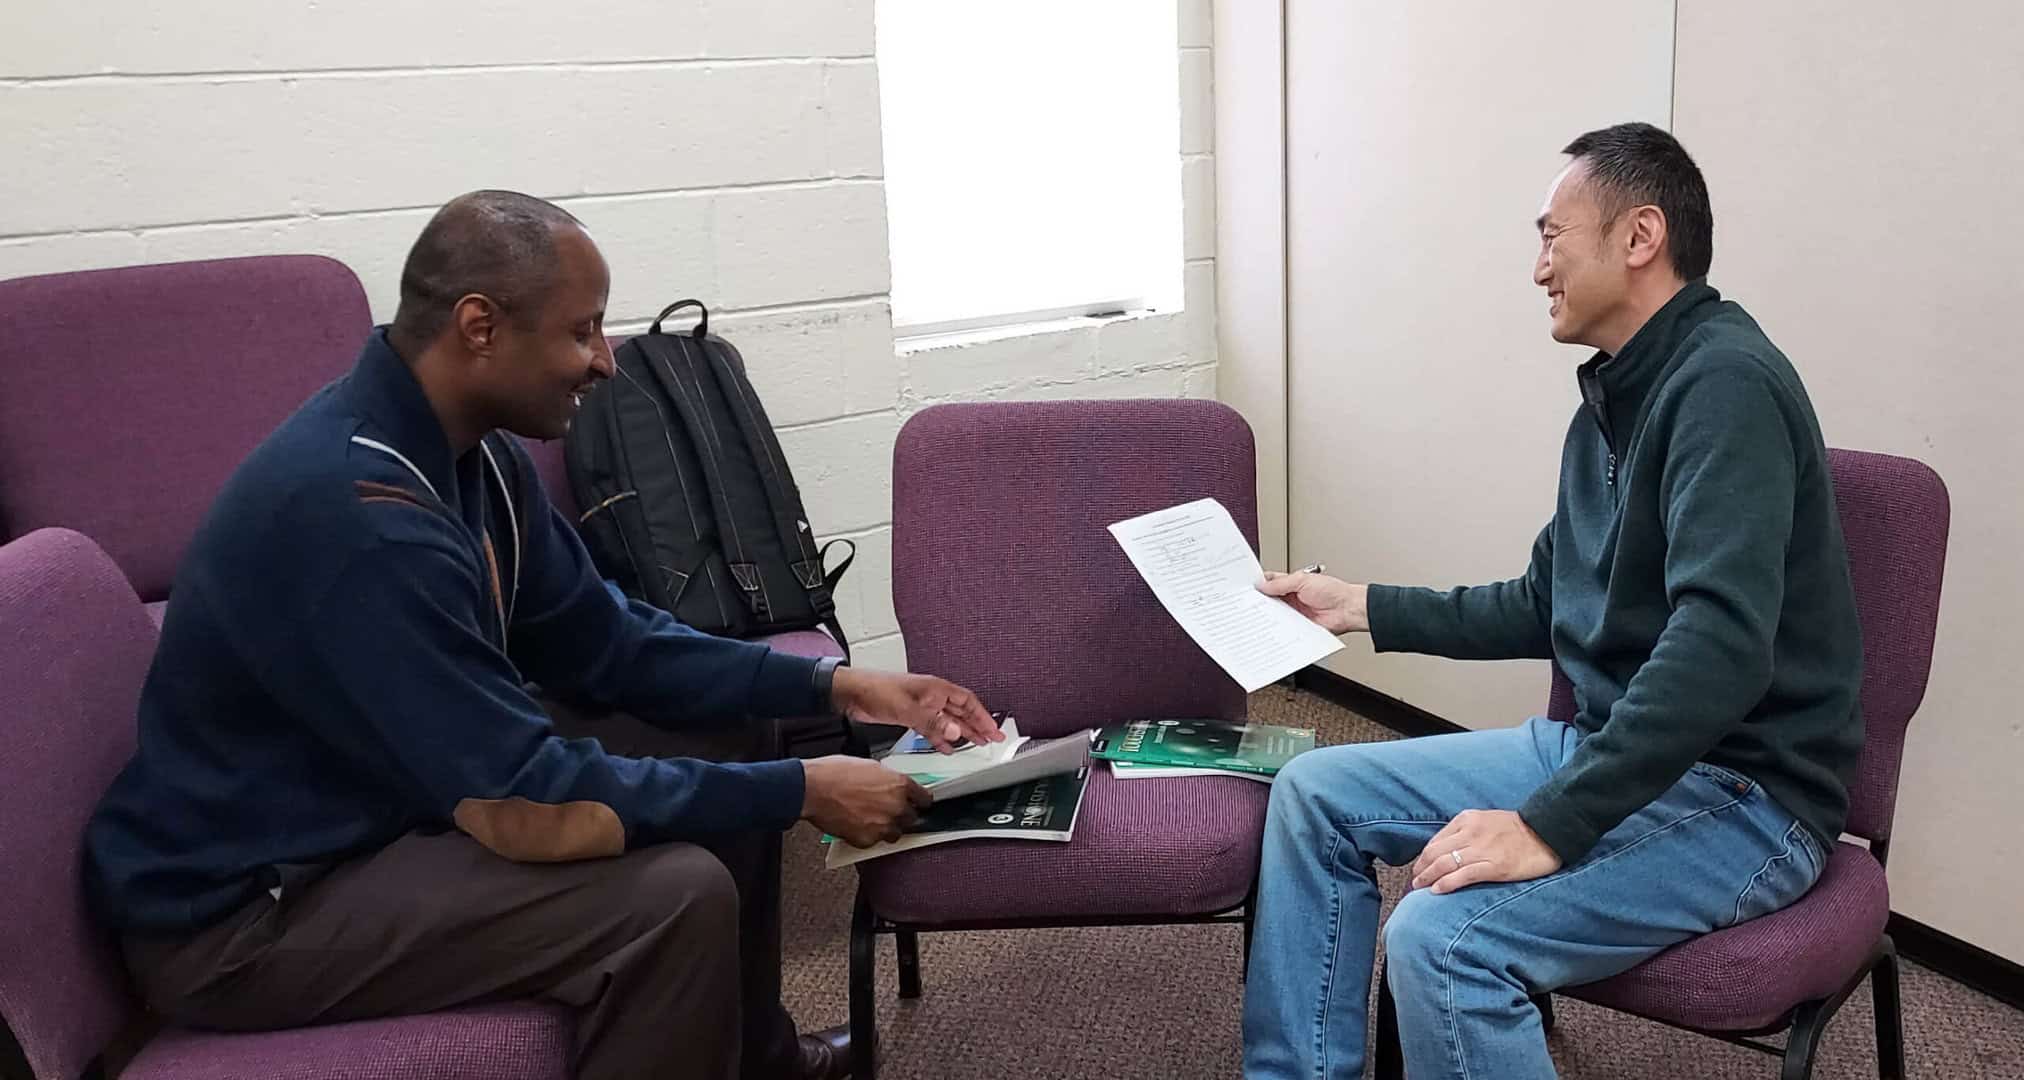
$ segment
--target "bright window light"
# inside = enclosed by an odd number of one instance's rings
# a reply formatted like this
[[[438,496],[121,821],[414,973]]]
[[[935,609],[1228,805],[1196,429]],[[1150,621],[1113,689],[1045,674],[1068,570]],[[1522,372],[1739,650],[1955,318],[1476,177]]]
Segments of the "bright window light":
[[[1077,315],[1180,308],[1182,247],[1178,106],[1177,4],[1172,0],[1028,0],[1019,4],[974,0],[876,0],[877,42],[896,329],[908,336]]]

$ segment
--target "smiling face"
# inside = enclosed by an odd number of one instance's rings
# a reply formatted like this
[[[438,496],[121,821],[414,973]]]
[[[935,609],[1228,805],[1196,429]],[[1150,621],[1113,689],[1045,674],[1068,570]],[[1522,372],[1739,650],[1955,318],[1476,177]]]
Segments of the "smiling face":
[[[1605,221],[1583,162],[1578,159],[1561,172],[1552,183],[1537,221],[1541,248],[1535,263],[1533,280],[1547,291],[1552,337],[1558,342],[1602,348],[1603,328],[1614,322],[1629,298],[1631,279],[1628,245],[1621,243],[1622,219]]]
[[[474,374],[475,392],[482,402],[488,425],[534,439],[558,439],[566,433],[587,390],[613,373],[613,358],[602,329],[609,284],[609,269],[595,244],[579,226],[561,225],[554,227],[555,277],[545,295],[537,299],[538,310],[515,312],[498,322],[490,351]]]

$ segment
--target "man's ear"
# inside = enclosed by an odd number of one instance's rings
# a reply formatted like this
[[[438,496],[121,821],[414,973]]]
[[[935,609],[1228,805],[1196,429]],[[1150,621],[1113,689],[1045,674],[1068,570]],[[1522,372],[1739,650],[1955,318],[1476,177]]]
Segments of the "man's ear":
[[[495,347],[497,334],[504,314],[495,302],[482,294],[473,293],[461,297],[453,307],[452,324],[461,344],[467,352],[479,356],[490,356]]]
[[[1655,205],[1644,205],[1631,210],[1629,217],[1627,264],[1631,269],[1641,269],[1659,258],[1669,239],[1667,224],[1662,210]]]

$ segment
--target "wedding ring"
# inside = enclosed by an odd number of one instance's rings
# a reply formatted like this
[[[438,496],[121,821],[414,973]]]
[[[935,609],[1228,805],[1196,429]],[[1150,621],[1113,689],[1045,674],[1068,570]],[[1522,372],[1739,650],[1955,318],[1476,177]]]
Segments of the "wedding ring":
[[[1464,863],[1460,853],[1461,849],[1453,849],[1450,853],[1452,859],[1457,869],[1464,867]]]

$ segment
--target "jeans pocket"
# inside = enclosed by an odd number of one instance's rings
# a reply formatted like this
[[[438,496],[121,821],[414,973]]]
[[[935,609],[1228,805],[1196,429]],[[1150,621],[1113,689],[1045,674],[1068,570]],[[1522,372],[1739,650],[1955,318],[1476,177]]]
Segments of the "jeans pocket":
[[[1811,837],[1806,835],[1803,826],[1795,823],[1787,830],[1777,851],[1773,852],[1738,895],[1730,925],[1738,924],[1780,910],[1800,898],[1811,886],[1818,875],[1819,863],[1813,852]]]
[[[1714,783],[1729,793],[1738,796],[1748,795],[1756,786],[1755,781],[1732,770],[1705,762],[1696,762],[1690,768],[1690,772]]]

